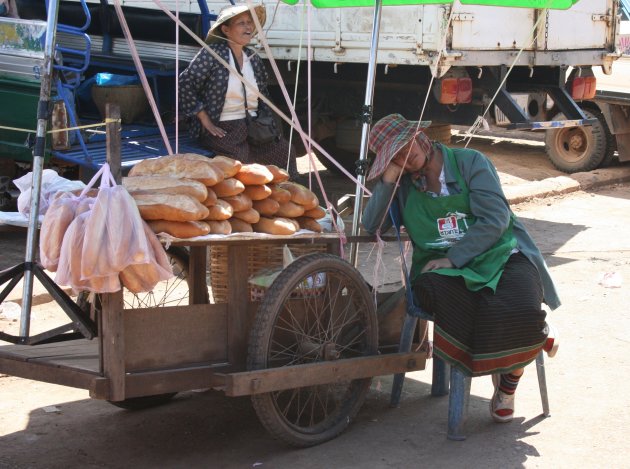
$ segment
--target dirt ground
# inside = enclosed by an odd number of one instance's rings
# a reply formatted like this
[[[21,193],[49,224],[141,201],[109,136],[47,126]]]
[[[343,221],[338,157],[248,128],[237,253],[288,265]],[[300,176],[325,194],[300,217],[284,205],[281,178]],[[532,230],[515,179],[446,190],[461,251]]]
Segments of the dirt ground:
[[[0,375],[0,468],[187,468],[191,467],[216,468],[369,468],[462,467],[507,468],[530,467],[569,468],[630,467],[626,456],[629,446],[624,430],[630,418],[630,405],[619,387],[619,377],[630,373],[630,291],[626,285],[630,278],[630,255],[625,231],[630,224],[630,194],[627,184],[522,203],[513,208],[524,221],[545,256],[559,288],[564,305],[549,316],[562,335],[559,354],[546,365],[552,418],[543,418],[534,366],[529,366],[519,387],[515,420],[509,424],[495,424],[490,419],[487,403],[493,389],[489,378],[473,378],[467,427],[468,439],[462,443],[445,440],[448,399],[430,397],[431,368],[407,375],[400,409],[389,408],[390,376],[375,378],[368,399],[349,429],[336,439],[313,448],[297,450],[271,438],[258,421],[248,398],[228,398],[218,391],[201,390],[178,394],[168,405],[139,412],[124,411],[108,403],[90,399],[86,391]],[[476,138],[473,146],[488,154],[497,166],[505,186],[559,175],[547,161],[538,142],[518,143]],[[20,235],[0,234],[1,269],[21,260]],[[34,306],[34,324],[53,322],[57,315],[51,302]],[[363,246],[360,269],[369,280],[374,262]],[[15,330],[17,323],[0,317],[0,330]],[[395,283],[399,273],[391,265],[384,280]],[[396,246],[388,246],[386,261],[395,255]],[[345,187],[336,178],[330,184]]]

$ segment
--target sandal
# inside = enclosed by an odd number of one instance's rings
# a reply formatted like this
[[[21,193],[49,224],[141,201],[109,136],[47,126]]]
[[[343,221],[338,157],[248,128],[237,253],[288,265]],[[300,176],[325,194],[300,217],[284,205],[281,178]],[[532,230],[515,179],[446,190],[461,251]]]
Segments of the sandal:
[[[499,390],[500,374],[493,374],[492,379],[495,386],[495,390],[492,398],[490,401],[490,414],[494,421],[500,423],[506,423],[512,421],[514,416],[514,405],[515,395],[508,395]]]
[[[559,334],[556,328],[550,324],[547,324],[546,328],[548,332],[547,338],[543,344],[543,349],[547,354],[549,358],[553,358],[557,353],[559,346]]]

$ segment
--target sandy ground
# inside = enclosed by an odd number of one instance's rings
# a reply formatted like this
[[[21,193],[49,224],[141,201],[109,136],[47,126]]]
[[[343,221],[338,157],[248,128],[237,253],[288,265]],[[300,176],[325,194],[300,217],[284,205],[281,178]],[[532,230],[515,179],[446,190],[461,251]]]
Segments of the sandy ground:
[[[261,468],[370,468],[461,467],[508,468],[529,467],[570,468],[629,467],[626,456],[629,447],[624,430],[630,417],[630,406],[619,389],[619,377],[630,373],[630,289],[630,256],[625,231],[630,224],[630,193],[625,185],[537,200],[514,207],[543,251],[563,298],[563,306],[549,316],[562,333],[559,355],[546,363],[552,418],[543,419],[533,365],[529,367],[518,391],[516,418],[511,424],[493,424],[487,411],[492,389],[489,378],[473,379],[466,442],[446,441],[447,398],[430,398],[431,367],[408,375],[400,409],[389,408],[390,377],[375,378],[368,399],[355,421],[343,435],[323,445],[297,451],[270,437],[261,426],[247,398],[228,398],[218,391],[204,390],[179,394],[169,405],[138,412],[123,411],[106,402],[89,399],[86,391],[0,375],[0,468],[152,468],[156,467]],[[526,145],[477,139],[475,143],[495,161],[505,186],[557,176],[537,144]],[[20,258],[20,234],[12,238],[1,234],[0,243],[3,264]],[[48,302],[34,307],[34,325],[58,321],[58,311]],[[361,256],[360,270],[369,279],[374,260]],[[14,330],[18,326],[12,319],[0,318],[0,330]],[[390,266],[386,278],[395,283],[398,273]],[[387,259],[395,258],[397,247],[388,246]],[[335,179],[331,184],[347,185]]]

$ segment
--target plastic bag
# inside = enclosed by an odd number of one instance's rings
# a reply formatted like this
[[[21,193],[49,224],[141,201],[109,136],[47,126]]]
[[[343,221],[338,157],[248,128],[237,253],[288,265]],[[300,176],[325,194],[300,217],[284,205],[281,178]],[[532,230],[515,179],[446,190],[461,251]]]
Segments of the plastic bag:
[[[44,215],[57,192],[63,192],[83,189],[86,185],[80,181],[72,181],[59,176],[56,171],[49,169],[44,169],[42,175],[39,208],[39,215]],[[33,174],[30,172],[25,175],[13,181],[16,187],[21,191],[17,201],[18,211],[25,216],[29,217],[31,206],[31,198],[33,179]]]
[[[119,86],[137,84],[141,83],[137,75],[124,75],[114,74],[102,72],[96,74],[96,84],[99,86]]]
[[[71,195],[70,193],[64,193],[64,195],[56,198],[51,204],[45,216],[41,225],[39,246],[40,250],[40,261],[44,268],[52,272],[57,270],[61,248],[65,233],[72,222],[75,218],[77,207],[80,199]]]
[[[99,191],[91,210],[85,231],[85,237],[82,248],[81,277],[84,281],[93,277],[103,277],[120,272],[130,265],[137,264],[145,264],[151,262],[151,251],[140,214],[134,201],[124,187],[116,185],[107,163],[94,178],[101,176],[101,183]]]

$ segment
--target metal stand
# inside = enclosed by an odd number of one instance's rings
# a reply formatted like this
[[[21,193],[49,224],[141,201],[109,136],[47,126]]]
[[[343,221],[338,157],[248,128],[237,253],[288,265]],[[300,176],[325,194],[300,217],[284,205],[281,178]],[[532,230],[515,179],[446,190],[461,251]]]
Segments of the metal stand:
[[[96,334],[96,328],[93,322],[44,272],[35,262],[37,246],[37,235],[39,216],[39,206],[44,159],[46,130],[49,114],[54,50],[56,39],[56,29],[59,6],[59,0],[54,0],[49,3],[44,51],[44,62],[41,80],[40,97],[38,105],[36,138],[33,155],[31,200],[26,249],[25,262],[0,273],[0,283],[4,283],[11,279],[0,295],[0,300],[4,299],[23,277],[22,307],[20,321],[20,336],[14,336],[0,332],[0,338],[8,342],[31,345],[38,343],[62,340],[70,340],[75,334],[65,334],[70,330],[79,330],[82,336],[92,339]],[[33,337],[29,337],[34,276],[35,275],[74,322]]]

